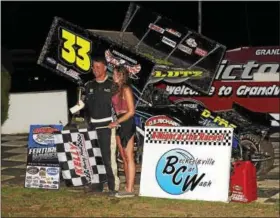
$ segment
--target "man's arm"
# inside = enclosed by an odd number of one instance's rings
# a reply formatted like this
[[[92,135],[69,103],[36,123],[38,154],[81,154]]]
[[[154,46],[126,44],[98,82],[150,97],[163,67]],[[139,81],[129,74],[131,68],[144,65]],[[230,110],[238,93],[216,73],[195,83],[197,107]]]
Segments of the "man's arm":
[[[91,81],[87,81],[89,82],[85,83],[84,92],[82,95],[81,99],[84,103],[85,104],[84,111],[84,117],[87,122],[89,122],[90,118],[90,116],[88,108],[88,96],[90,87]]]

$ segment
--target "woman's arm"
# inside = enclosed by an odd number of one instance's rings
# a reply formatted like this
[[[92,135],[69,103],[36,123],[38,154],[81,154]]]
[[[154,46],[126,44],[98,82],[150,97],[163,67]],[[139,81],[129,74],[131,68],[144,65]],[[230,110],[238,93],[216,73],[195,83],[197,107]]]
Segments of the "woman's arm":
[[[121,117],[117,120],[117,123],[121,123],[126,121],[130,118],[134,116],[135,112],[135,107],[134,102],[133,93],[130,87],[125,87],[124,90],[124,97],[127,103],[128,110],[127,113],[126,113]]]

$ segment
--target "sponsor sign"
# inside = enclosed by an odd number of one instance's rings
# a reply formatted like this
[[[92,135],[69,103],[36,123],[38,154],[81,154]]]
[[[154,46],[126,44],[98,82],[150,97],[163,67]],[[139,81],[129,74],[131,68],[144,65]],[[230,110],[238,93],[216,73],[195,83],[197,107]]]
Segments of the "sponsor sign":
[[[265,55],[263,56],[270,55],[280,55],[280,48],[274,48],[276,49],[272,48],[267,49],[263,48],[260,48],[262,49],[257,49],[255,53],[257,56],[260,55]]]
[[[46,167],[38,166],[34,165],[36,166],[27,166],[26,170],[25,181],[25,188],[31,188],[50,189],[59,189],[60,183],[60,168],[58,167]]]
[[[41,147],[39,148],[28,148],[27,151],[28,152],[27,157],[27,164],[29,165],[33,165],[52,166],[57,166],[58,164],[57,152],[56,147]]]
[[[28,148],[45,147],[51,147],[55,146],[54,143],[54,133],[62,130],[64,126],[60,125],[31,125],[28,139]]]
[[[170,127],[145,126],[145,139],[140,186],[140,196],[181,199],[215,201],[229,202],[228,192],[229,188],[231,150],[233,135],[233,130],[229,128]]]

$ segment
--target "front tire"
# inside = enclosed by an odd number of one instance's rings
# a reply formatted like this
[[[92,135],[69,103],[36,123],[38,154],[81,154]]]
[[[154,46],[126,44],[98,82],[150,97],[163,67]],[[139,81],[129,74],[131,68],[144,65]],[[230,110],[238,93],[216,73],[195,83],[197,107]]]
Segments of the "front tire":
[[[258,179],[264,179],[268,173],[273,167],[274,163],[274,150],[272,145],[271,142],[266,139],[265,138],[262,142],[261,140],[260,147],[258,144],[261,136],[257,136],[252,134],[245,134],[240,137],[240,143],[242,147],[243,151],[243,159],[252,161],[256,168],[257,174]],[[257,153],[261,154],[260,157],[262,157],[263,161],[254,161],[254,157],[252,160],[252,155],[258,154]]]

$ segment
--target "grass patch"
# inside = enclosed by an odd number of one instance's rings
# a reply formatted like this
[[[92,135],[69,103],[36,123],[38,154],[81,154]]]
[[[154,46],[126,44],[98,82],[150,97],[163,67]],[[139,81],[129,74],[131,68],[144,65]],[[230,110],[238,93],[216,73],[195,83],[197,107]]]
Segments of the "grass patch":
[[[213,202],[191,201],[175,200],[137,197],[129,199],[122,199],[112,198],[105,196],[95,196],[88,194],[84,194],[83,191],[74,192],[66,188],[62,188],[59,190],[49,190],[27,189],[17,186],[5,186],[2,186],[2,205],[1,212],[3,217],[72,217],[147,217],[211,217],[278,217],[279,211],[279,205],[266,205],[255,203],[246,204],[236,203],[221,203]]]

